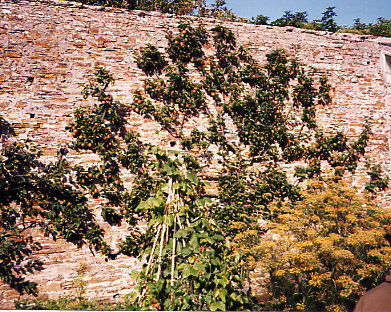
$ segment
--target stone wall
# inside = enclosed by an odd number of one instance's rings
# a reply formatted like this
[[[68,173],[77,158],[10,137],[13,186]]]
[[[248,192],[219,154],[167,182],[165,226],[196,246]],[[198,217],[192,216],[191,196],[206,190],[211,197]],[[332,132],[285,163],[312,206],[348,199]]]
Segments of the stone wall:
[[[55,155],[59,145],[68,143],[72,138],[65,130],[75,107],[86,103],[80,94],[80,85],[95,66],[102,65],[112,73],[117,82],[111,89],[115,100],[125,103],[131,102],[131,91],[142,86],[143,74],[135,64],[135,50],[149,43],[162,47],[166,46],[165,31],[176,26],[181,20],[175,16],[153,12],[132,11],[86,6],[76,3],[57,0],[16,1],[0,0],[0,103],[1,113],[15,128],[21,140],[28,138],[44,147],[44,156],[49,160]],[[282,48],[295,53],[299,60],[315,67],[328,75],[333,86],[333,103],[319,113],[319,121],[326,129],[339,129],[347,132],[353,137],[357,136],[366,117],[373,118],[372,132],[368,152],[374,161],[381,163],[386,173],[391,175],[390,125],[391,87],[386,82],[391,71],[386,61],[391,53],[391,40],[387,39],[349,34],[338,34],[285,27],[258,26],[241,23],[223,23],[234,31],[239,43],[250,49],[251,53],[262,62],[265,58],[265,54],[276,48]],[[119,299],[132,288],[133,282],[129,276],[130,268],[137,268],[140,264],[134,259],[122,257],[112,261],[98,255],[94,255],[86,248],[79,250],[61,240],[55,244],[42,238],[44,249],[34,257],[45,260],[45,269],[30,278],[41,285],[41,292],[50,297],[75,293],[73,282],[78,276],[76,268],[85,263],[86,271],[82,279],[87,280],[86,293],[87,297],[111,300]],[[163,145],[168,137],[164,133],[156,134],[160,127],[156,123],[143,121],[133,114],[129,119],[129,124],[141,133],[142,139]],[[3,284],[0,288],[0,308],[12,307],[12,301],[19,296]],[[118,236],[124,235],[126,228],[115,227],[106,229],[114,246]],[[382,207],[387,208],[391,193],[387,192],[377,198]],[[94,162],[88,154],[80,156],[74,155],[75,161]],[[202,19],[207,29],[213,27],[217,22],[212,19]],[[362,182],[366,177],[362,166],[357,182]],[[188,20],[196,22],[197,18],[189,16]]]

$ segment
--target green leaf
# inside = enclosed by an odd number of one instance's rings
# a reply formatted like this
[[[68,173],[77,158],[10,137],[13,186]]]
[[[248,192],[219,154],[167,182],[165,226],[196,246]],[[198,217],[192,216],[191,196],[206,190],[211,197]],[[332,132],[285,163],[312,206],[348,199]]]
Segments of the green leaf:
[[[211,262],[214,266],[220,266],[221,262],[219,258],[213,258],[212,257]]]
[[[210,198],[206,197],[205,197],[201,199],[197,199],[196,202],[198,206],[205,206],[207,204],[212,202]]]
[[[231,296],[232,301],[236,302],[240,304],[241,304],[245,303],[243,301],[242,295],[241,297],[238,293],[234,292],[230,294],[230,298]]]
[[[191,253],[192,255],[192,251],[190,247],[191,246],[186,245],[182,250],[181,252],[182,256],[186,257],[190,255]]]
[[[182,263],[178,268],[178,269],[182,269],[183,273],[183,278],[188,278],[190,276],[198,276],[198,272],[189,264],[185,263]]]
[[[201,283],[197,281],[194,282],[194,287],[195,289],[199,289],[201,287]]]
[[[164,202],[163,198],[159,197],[152,197],[147,200],[151,207],[154,208],[161,206]]]
[[[169,185],[170,184],[166,183],[164,184],[160,187],[161,191],[166,192],[164,193],[169,193],[170,189]]]
[[[190,231],[185,229],[181,229],[179,230],[175,233],[175,237],[178,238],[185,238],[188,234]]]
[[[214,244],[215,242],[216,241],[212,238],[210,237],[206,237],[201,241],[205,241],[210,244]]]
[[[157,207],[160,207],[164,202],[162,198],[160,197],[151,197],[144,201],[142,201],[140,202],[137,208],[139,209],[143,209],[148,210],[153,209]]]
[[[215,301],[217,302],[213,302],[210,306],[211,307],[209,307],[211,311],[226,311],[226,307],[224,303],[221,301]]]
[[[135,280],[137,280],[140,276],[140,272],[137,270],[132,270],[130,274],[130,277]]]
[[[199,249],[199,245],[198,238],[196,233],[193,233],[190,239],[189,243],[193,249],[193,250],[197,250]]]
[[[146,203],[146,201],[140,201],[140,202],[137,207],[136,209],[139,210],[149,209],[149,207]]]
[[[222,285],[220,286],[225,287],[227,286],[229,281],[228,280],[226,277],[222,277],[220,278],[216,278],[215,281],[216,285]]]
[[[199,274],[197,270],[192,266],[190,268],[190,275],[195,276],[193,277],[198,277]]]
[[[166,175],[170,176],[178,174],[180,172],[177,169],[167,164],[163,164],[162,169],[162,171],[166,173]]]
[[[188,172],[187,172],[186,176],[188,180],[197,185],[199,184],[199,179],[195,174]]]
[[[219,298],[220,299],[225,303],[226,301],[226,297],[228,293],[226,289],[224,288],[216,288],[213,295],[217,300]]]
[[[163,223],[167,224],[168,226],[172,226],[174,221],[174,216],[172,215],[164,215],[163,218]]]
[[[225,239],[225,237],[223,235],[217,234],[213,236],[213,239],[217,241],[224,241]]]
[[[200,262],[195,262],[194,264],[194,268],[200,273],[206,273],[206,268],[204,264]]]
[[[131,292],[130,293],[126,295],[126,299],[130,301],[128,302],[131,302],[135,301],[138,295],[138,293],[133,291]]]

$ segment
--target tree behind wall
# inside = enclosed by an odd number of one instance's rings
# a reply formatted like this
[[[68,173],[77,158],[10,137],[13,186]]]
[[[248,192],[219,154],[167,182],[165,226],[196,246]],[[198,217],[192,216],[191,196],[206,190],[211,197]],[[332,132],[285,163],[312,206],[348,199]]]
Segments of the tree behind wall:
[[[322,14],[322,15],[321,19],[313,21],[317,26],[319,30],[324,30],[332,32],[336,32],[338,30],[338,26],[333,18],[337,15],[335,11],[335,7],[327,7],[325,11]]]
[[[83,4],[125,8],[132,10],[158,11],[163,13],[167,13],[181,15],[196,15],[204,17],[210,17],[225,20],[236,21],[238,18],[233,14],[231,10],[226,7],[226,1],[222,0],[217,0],[213,3],[209,4],[204,0],[73,0]]]
[[[280,27],[289,26],[302,28],[306,23],[307,25],[308,21],[307,16],[308,16],[307,12],[301,12],[291,13],[291,11],[285,11],[283,16],[280,18],[270,23],[270,25],[275,26],[282,26]]]

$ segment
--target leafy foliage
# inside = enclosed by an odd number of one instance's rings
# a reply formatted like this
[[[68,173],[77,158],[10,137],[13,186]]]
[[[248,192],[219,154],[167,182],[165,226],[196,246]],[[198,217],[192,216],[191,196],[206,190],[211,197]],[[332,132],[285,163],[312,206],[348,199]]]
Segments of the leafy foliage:
[[[356,33],[366,35],[370,35],[387,37],[391,37],[391,21],[382,17],[378,18],[376,22],[367,24],[361,22],[360,18],[355,18],[352,26],[338,25],[334,19],[337,15],[335,11],[335,7],[328,7],[322,14],[322,18],[311,21],[308,21],[306,11],[293,13],[290,11],[285,11],[283,16],[269,23],[270,18],[261,14],[251,19],[251,22],[257,25],[268,25],[284,27],[285,26],[293,26],[293,27],[310,29],[337,32],[337,31],[341,32]]]
[[[160,11],[163,13],[181,14],[182,15],[189,14],[195,11],[199,5],[204,5],[204,1],[196,0],[75,0],[84,4],[98,5],[127,8],[132,10],[136,9],[150,11]]]
[[[258,15],[254,18],[253,16],[252,21],[255,25],[268,25],[268,22],[270,19],[271,18],[264,15],[260,14],[261,15]]]
[[[212,156],[205,151],[215,144],[223,160],[223,168],[219,177],[219,200],[225,205],[215,209],[220,219],[228,221],[232,213],[238,215],[251,214],[269,214],[267,206],[274,198],[298,199],[297,191],[287,180],[284,172],[278,169],[278,164],[282,162],[293,163],[297,161],[307,162],[307,167],[297,166],[295,175],[301,180],[320,175],[320,163],[327,162],[340,176],[347,170],[354,172],[365,148],[369,133],[369,126],[365,125],[362,133],[356,142],[348,143],[347,137],[341,132],[328,136],[317,126],[315,118],[317,105],[327,105],[330,101],[329,91],[330,86],[322,75],[316,83],[312,76],[316,73],[307,73],[301,65],[284,51],[277,50],[267,55],[267,63],[262,67],[241,47],[236,47],[236,39],[230,30],[221,26],[214,27],[212,40],[216,53],[205,60],[202,46],[211,40],[202,26],[193,27],[186,23],[178,26],[178,35],[168,34],[167,54],[171,62],[162,72],[168,78],[158,77],[145,80],[145,91],[138,90],[135,94],[132,110],[146,117],[152,118],[177,139],[189,155],[196,155],[205,165],[197,168],[207,169]],[[197,116],[208,116],[210,125],[204,133],[194,129],[189,136],[185,135],[183,128],[185,123]],[[226,137],[228,131],[226,123],[227,116],[234,122],[240,142],[229,141]],[[192,82],[188,74],[191,63],[195,66],[202,78],[196,82]],[[254,167],[254,163],[262,163],[267,169],[258,171]],[[138,59],[148,59],[145,50],[141,50]],[[211,99],[216,113],[211,112],[207,99]],[[240,148],[244,148],[246,153],[239,152]]]
[[[242,309],[249,306],[249,301],[245,294],[239,290],[241,286],[241,280],[236,268],[229,243],[213,220],[206,217],[204,211],[205,200],[199,197],[202,185],[197,177],[189,172],[180,171],[176,162],[167,161],[161,162],[165,157],[163,151],[157,151],[157,155],[163,156],[155,165],[159,170],[162,176],[169,178],[168,182],[164,179],[157,189],[155,195],[140,203],[138,209],[145,209],[150,212],[149,225],[147,235],[154,237],[153,244],[151,239],[143,254],[147,255],[147,261],[141,274],[137,274],[140,280],[139,289],[139,294],[135,294],[136,302],[130,307],[134,310],[144,309],[169,310],[213,310]]]
[[[338,27],[334,19],[335,15],[336,17],[337,15],[335,12],[335,7],[328,7],[322,14],[322,18],[319,20],[315,20],[314,23],[317,27],[314,29],[320,30],[324,30],[332,32],[336,32],[338,29]]]
[[[382,170],[380,164],[376,164],[378,165],[372,165],[369,172],[368,173],[370,177],[370,180],[366,183],[365,187],[366,191],[370,192],[371,193],[376,194],[377,191],[381,191],[386,189],[388,186],[389,182],[389,178],[386,176],[382,175]]]
[[[203,197],[204,185],[194,173],[187,169],[180,153],[167,153],[155,146],[143,144],[138,140],[136,133],[126,130],[124,117],[129,109],[148,114],[158,111],[154,107],[140,104],[136,94],[134,106],[126,107],[114,102],[106,90],[113,78],[104,68],[98,68],[84,86],[83,95],[95,97],[100,103],[91,107],[80,108],[76,110],[73,123],[67,128],[76,137],[72,147],[79,151],[90,150],[100,156],[100,162],[90,167],[76,167],[78,181],[93,197],[100,198],[103,218],[110,224],[119,224],[124,221],[130,225],[129,234],[120,245],[120,250],[114,256],[120,252],[130,256],[138,256],[142,259],[147,259],[144,269],[138,275],[139,282],[138,291],[130,304],[130,309],[161,309],[176,310],[185,309],[196,310],[236,309],[250,304],[246,294],[239,290],[243,287],[235,269],[235,260],[228,242],[215,222],[206,216],[206,201]],[[191,80],[173,71],[167,75],[174,86],[167,88],[172,107],[168,112],[174,115],[176,108],[181,114],[190,116],[204,104],[195,97],[194,106],[185,106],[182,96],[193,89]],[[149,59],[150,51],[155,51],[151,46],[141,51],[139,66],[148,72],[152,67],[143,66],[145,57]],[[132,190],[125,189],[120,176],[125,172],[134,176]],[[196,54],[189,50],[190,54],[182,53],[179,62],[192,62]],[[143,234],[136,226],[140,220],[148,223],[148,230]],[[202,40],[202,33],[196,32],[195,40]],[[168,36],[175,46],[176,38]],[[158,82],[152,80],[147,80],[151,85]],[[185,34],[189,30],[185,27],[181,29]],[[160,90],[150,90],[151,94]],[[202,291],[203,296],[195,294]],[[160,115],[153,114],[157,119]],[[175,130],[173,125],[170,130]]]
[[[35,229],[54,239],[61,237],[80,246],[87,243],[94,249],[102,250],[105,245],[102,240],[103,233],[95,222],[94,217],[86,203],[86,199],[81,192],[68,181],[66,175],[70,170],[68,164],[64,158],[65,150],[61,149],[58,160],[54,165],[48,166],[39,161],[40,154],[27,145],[13,143],[4,145],[1,153],[0,174],[0,210],[1,214],[0,225],[0,275],[3,281],[21,293],[36,294],[36,284],[25,280],[22,275],[28,272],[33,272],[41,269],[42,263],[38,261],[24,260],[35,251],[41,249],[40,244],[36,242],[34,237],[28,230]]]
[[[253,254],[267,279],[267,286],[270,291],[270,300],[267,304],[269,308],[293,310],[340,311],[351,311],[358,298],[368,289],[377,285],[382,278],[381,272],[385,272],[391,252],[391,248],[384,236],[390,232],[390,212],[377,207],[373,203],[339,180],[338,182],[311,181],[308,185],[307,190],[302,193],[302,200],[293,204],[276,202],[272,206],[280,213],[275,222],[268,224],[269,234],[266,240],[258,241],[253,249]]]
[[[226,7],[226,0],[215,0],[214,2],[210,3],[203,0],[71,0],[75,1],[83,3],[81,4],[96,5],[124,8],[132,10],[158,11],[163,13],[167,13],[179,15],[195,15],[205,17],[211,17],[223,20],[235,21],[240,19],[233,14],[231,10]]]
[[[283,27],[286,26],[290,26],[302,28],[308,21],[307,16],[307,12],[301,12],[291,13],[291,11],[285,11],[283,16],[270,23],[270,25],[275,26],[279,26]]]
[[[368,34],[378,36],[391,37],[391,20],[380,17],[379,19],[378,17],[377,23],[373,24],[369,24],[367,28]]]
[[[229,29],[219,26],[212,28],[213,35],[210,39],[200,25],[196,28],[183,23],[178,29],[178,35],[168,34],[169,44],[166,51],[170,62],[159,77],[146,80],[144,90],[136,91],[133,104],[133,111],[156,121],[178,141],[186,155],[198,158],[197,172],[207,180],[214,180],[208,169],[212,160],[221,163],[217,182],[218,192],[216,204],[212,205],[210,211],[224,230],[224,234],[230,238],[242,259],[242,264],[249,270],[259,266],[257,262],[272,256],[277,252],[272,250],[260,257],[255,251],[260,248],[259,239],[267,229],[259,220],[269,220],[284,227],[280,218],[285,215],[285,207],[299,205],[306,200],[305,195],[287,179],[285,171],[281,169],[281,164],[306,164],[296,166],[295,175],[298,180],[304,182],[310,179],[324,179],[323,166],[333,171],[337,181],[347,172],[354,173],[365,152],[370,132],[369,122],[363,125],[362,133],[354,141],[340,131],[326,134],[316,123],[317,106],[326,106],[331,100],[328,93],[330,86],[324,76],[316,77],[316,71],[309,72],[285,51],[277,50],[267,55],[267,63],[261,66],[251,57],[243,47],[237,47],[235,37]],[[350,306],[364,288],[344,301],[334,293],[322,297],[321,291],[311,294],[316,302],[305,305],[310,300],[304,295],[293,296],[289,307],[321,307],[323,303]],[[208,118],[210,127],[203,131],[194,128],[188,136],[183,130],[185,123],[202,116]],[[237,141],[227,138],[229,131],[226,123],[229,117],[233,122],[238,137]],[[213,44],[215,53],[207,58],[203,57],[202,46],[207,43]],[[193,86],[188,73],[193,64],[199,76]],[[218,154],[212,155],[206,151],[213,146],[217,148]],[[329,222],[338,222],[338,215],[329,215]],[[276,267],[285,265],[284,261],[274,258]],[[344,269],[344,259],[339,258],[334,261]],[[309,274],[301,277],[303,284],[309,281]],[[270,287],[282,288],[272,279]],[[191,96],[193,92],[201,105],[191,105],[198,102]],[[277,298],[276,302],[284,309],[283,301]],[[181,44],[188,40],[194,40],[192,45]],[[174,89],[178,90],[178,98],[170,92]],[[294,289],[292,281],[285,289]],[[192,53],[204,58],[202,63]],[[154,296],[165,289],[165,283]],[[173,80],[173,73],[181,72]],[[279,201],[277,206],[270,203]],[[298,242],[302,242],[302,237],[298,237]],[[193,45],[194,51],[188,51]]]
[[[10,123],[1,116],[0,117],[0,141],[2,141],[11,136],[15,135],[15,133]]]
[[[337,25],[334,19],[337,15],[335,11],[335,7],[328,7],[322,14],[321,18],[309,22],[307,18],[308,15],[306,11],[292,13],[291,11],[285,11],[281,17],[269,23],[270,17],[260,14],[250,20],[236,16],[228,7],[225,0],[217,0],[213,3],[208,3],[204,0],[71,0],[85,4],[124,8],[132,10],[136,9],[150,11],[159,11],[163,13],[168,13],[180,15],[194,15],[202,17],[209,17],[229,21],[240,21],[250,23],[257,25],[287,26],[335,32],[339,31],[356,33],[369,35],[391,37],[391,26],[390,21],[382,17],[378,18],[377,22],[368,24],[362,23],[359,18],[355,19],[353,26]]]
[[[367,35],[382,36],[387,37],[391,37],[391,20],[386,19],[382,17],[378,18],[376,23],[372,23],[366,24],[361,22],[359,18],[355,19],[354,22],[353,26],[349,27],[344,27],[343,30],[345,32],[349,32]]]
[[[202,17],[208,17],[229,21],[245,21],[245,19],[236,16],[226,5],[227,4],[225,0],[214,0],[216,1],[209,6],[203,6],[199,8],[198,15]]]
[[[137,59],[137,63],[138,67],[142,69],[146,74],[151,75],[155,74],[156,72],[158,75],[167,64],[165,60],[163,55],[157,50],[157,48],[151,45],[147,45],[146,47],[141,49],[141,55],[143,56],[141,59],[141,57]]]
[[[306,11],[292,13],[291,11],[285,11],[283,16],[271,22],[270,25],[283,27],[288,26],[311,29],[328,31],[335,32],[340,29],[333,18],[338,15],[335,12],[335,7],[328,7],[325,12],[322,13],[321,19],[316,20],[309,22],[307,18],[308,15]],[[252,19],[254,24],[267,25],[269,24],[267,21],[271,18],[262,15],[258,15],[257,17]]]

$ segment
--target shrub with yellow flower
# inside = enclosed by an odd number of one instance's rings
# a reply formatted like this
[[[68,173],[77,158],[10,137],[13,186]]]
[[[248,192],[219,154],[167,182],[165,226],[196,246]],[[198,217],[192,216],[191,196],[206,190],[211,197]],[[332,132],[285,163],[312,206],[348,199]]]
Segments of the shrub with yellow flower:
[[[280,212],[274,223],[269,223],[266,236],[259,238],[257,246],[252,249],[252,256],[257,259],[258,272],[262,272],[264,277],[261,281],[269,291],[270,299],[265,304],[265,308],[282,310],[341,311],[351,311],[359,297],[368,289],[373,287],[382,281],[386,268],[391,262],[391,247],[385,236],[391,232],[391,212],[377,207],[372,201],[363,194],[358,193],[341,180],[340,181],[312,181],[302,193],[302,200],[294,203],[282,202],[275,202],[272,208]]]

